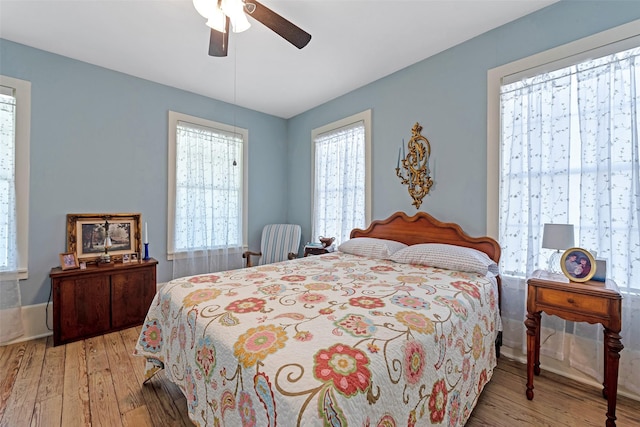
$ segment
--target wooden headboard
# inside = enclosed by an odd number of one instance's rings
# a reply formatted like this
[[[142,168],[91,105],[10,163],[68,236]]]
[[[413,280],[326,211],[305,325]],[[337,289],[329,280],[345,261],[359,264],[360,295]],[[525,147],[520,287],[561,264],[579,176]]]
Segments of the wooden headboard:
[[[410,245],[422,243],[441,243],[467,247],[479,250],[485,253],[498,264],[501,253],[500,245],[493,239],[489,237],[472,237],[465,233],[458,224],[441,222],[425,212],[419,212],[410,217],[402,212],[396,212],[386,219],[373,221],[366,230],[356,229],[352,230],[350,237],[372,237],[397,241]]]

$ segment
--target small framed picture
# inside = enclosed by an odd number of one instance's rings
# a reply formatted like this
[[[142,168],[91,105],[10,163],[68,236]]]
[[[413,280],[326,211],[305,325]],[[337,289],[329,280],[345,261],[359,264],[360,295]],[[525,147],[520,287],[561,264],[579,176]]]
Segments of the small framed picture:
[[[596,272],[596,268],[597,266],[594,258],[590,252],[581,248],[570,248],[564,252],[561,258],[561,267],[564,274],[573,282],[585,282],[591,279]]]
[[[62,253],[59,255],[61,264],[61,269],[63,270],[74,269],[79,267],[75,252],[69,252],[67,253]]]
[[[130,261],[130,254],[126,253],[122,255],[122,263],[129,263]]]
[[[86,270],[87,266],[86,262],[80,262],[80,269],[82,270]]]
[[[137,253],[131,253],[130,256],[130,261],[132,262],[136,262],[138,261],[138,257]]]
[[[592,280],[596,281],[605,282],[606,280],[606,265],[607,261],[604,259],[596,259],[595,261],[596,267],[596,271],[593,277],[592,276]]]

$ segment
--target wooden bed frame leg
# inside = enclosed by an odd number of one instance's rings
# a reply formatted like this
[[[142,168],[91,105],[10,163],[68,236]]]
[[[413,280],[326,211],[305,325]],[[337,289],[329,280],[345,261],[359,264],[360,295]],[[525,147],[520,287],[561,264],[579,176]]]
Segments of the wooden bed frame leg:
[[[500,358],[500,351],[502,344],[502,331],[499,331],[496,338],[495,342],[496,352],[496,357],[499,358]]]

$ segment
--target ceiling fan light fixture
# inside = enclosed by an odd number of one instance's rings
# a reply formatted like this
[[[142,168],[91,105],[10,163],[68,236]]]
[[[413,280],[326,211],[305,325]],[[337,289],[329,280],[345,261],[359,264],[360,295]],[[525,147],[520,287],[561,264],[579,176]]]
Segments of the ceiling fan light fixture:
[[[229,34],[229,26],[235,32],[241,32],[249,29],[251,25],[248,19],[247,14],[270,29],[300,50],[310,42],[311,35],[296,25],[262,4],[257,0],[192,0],[196,9],[200,14],[208,19],[207,25],[211,27],[209,39],[209,55],[215,57],[226,57],[228,52]],[[223,15],[221,20],[219,16]]]

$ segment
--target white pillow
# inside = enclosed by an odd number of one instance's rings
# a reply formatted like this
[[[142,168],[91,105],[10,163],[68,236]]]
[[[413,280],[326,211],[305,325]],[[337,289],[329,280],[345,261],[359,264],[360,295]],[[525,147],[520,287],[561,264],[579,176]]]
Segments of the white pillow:
[[[396,252],[391,256],[391,260],[400,263],[424,265],[432,267],[467,272],[473,272],[485,275],[489,273],[495,275],[499,275],[498,265],[483,252],[473,249],[459,246],[443,244],[415,244]]]
[[[373,238],[361,237],[351,239],[341,244],[338,248],[339,251],[350,254],[381,259],[389,259],[392,254],[404,248],[408,248],[406,244],[396,241]]]

